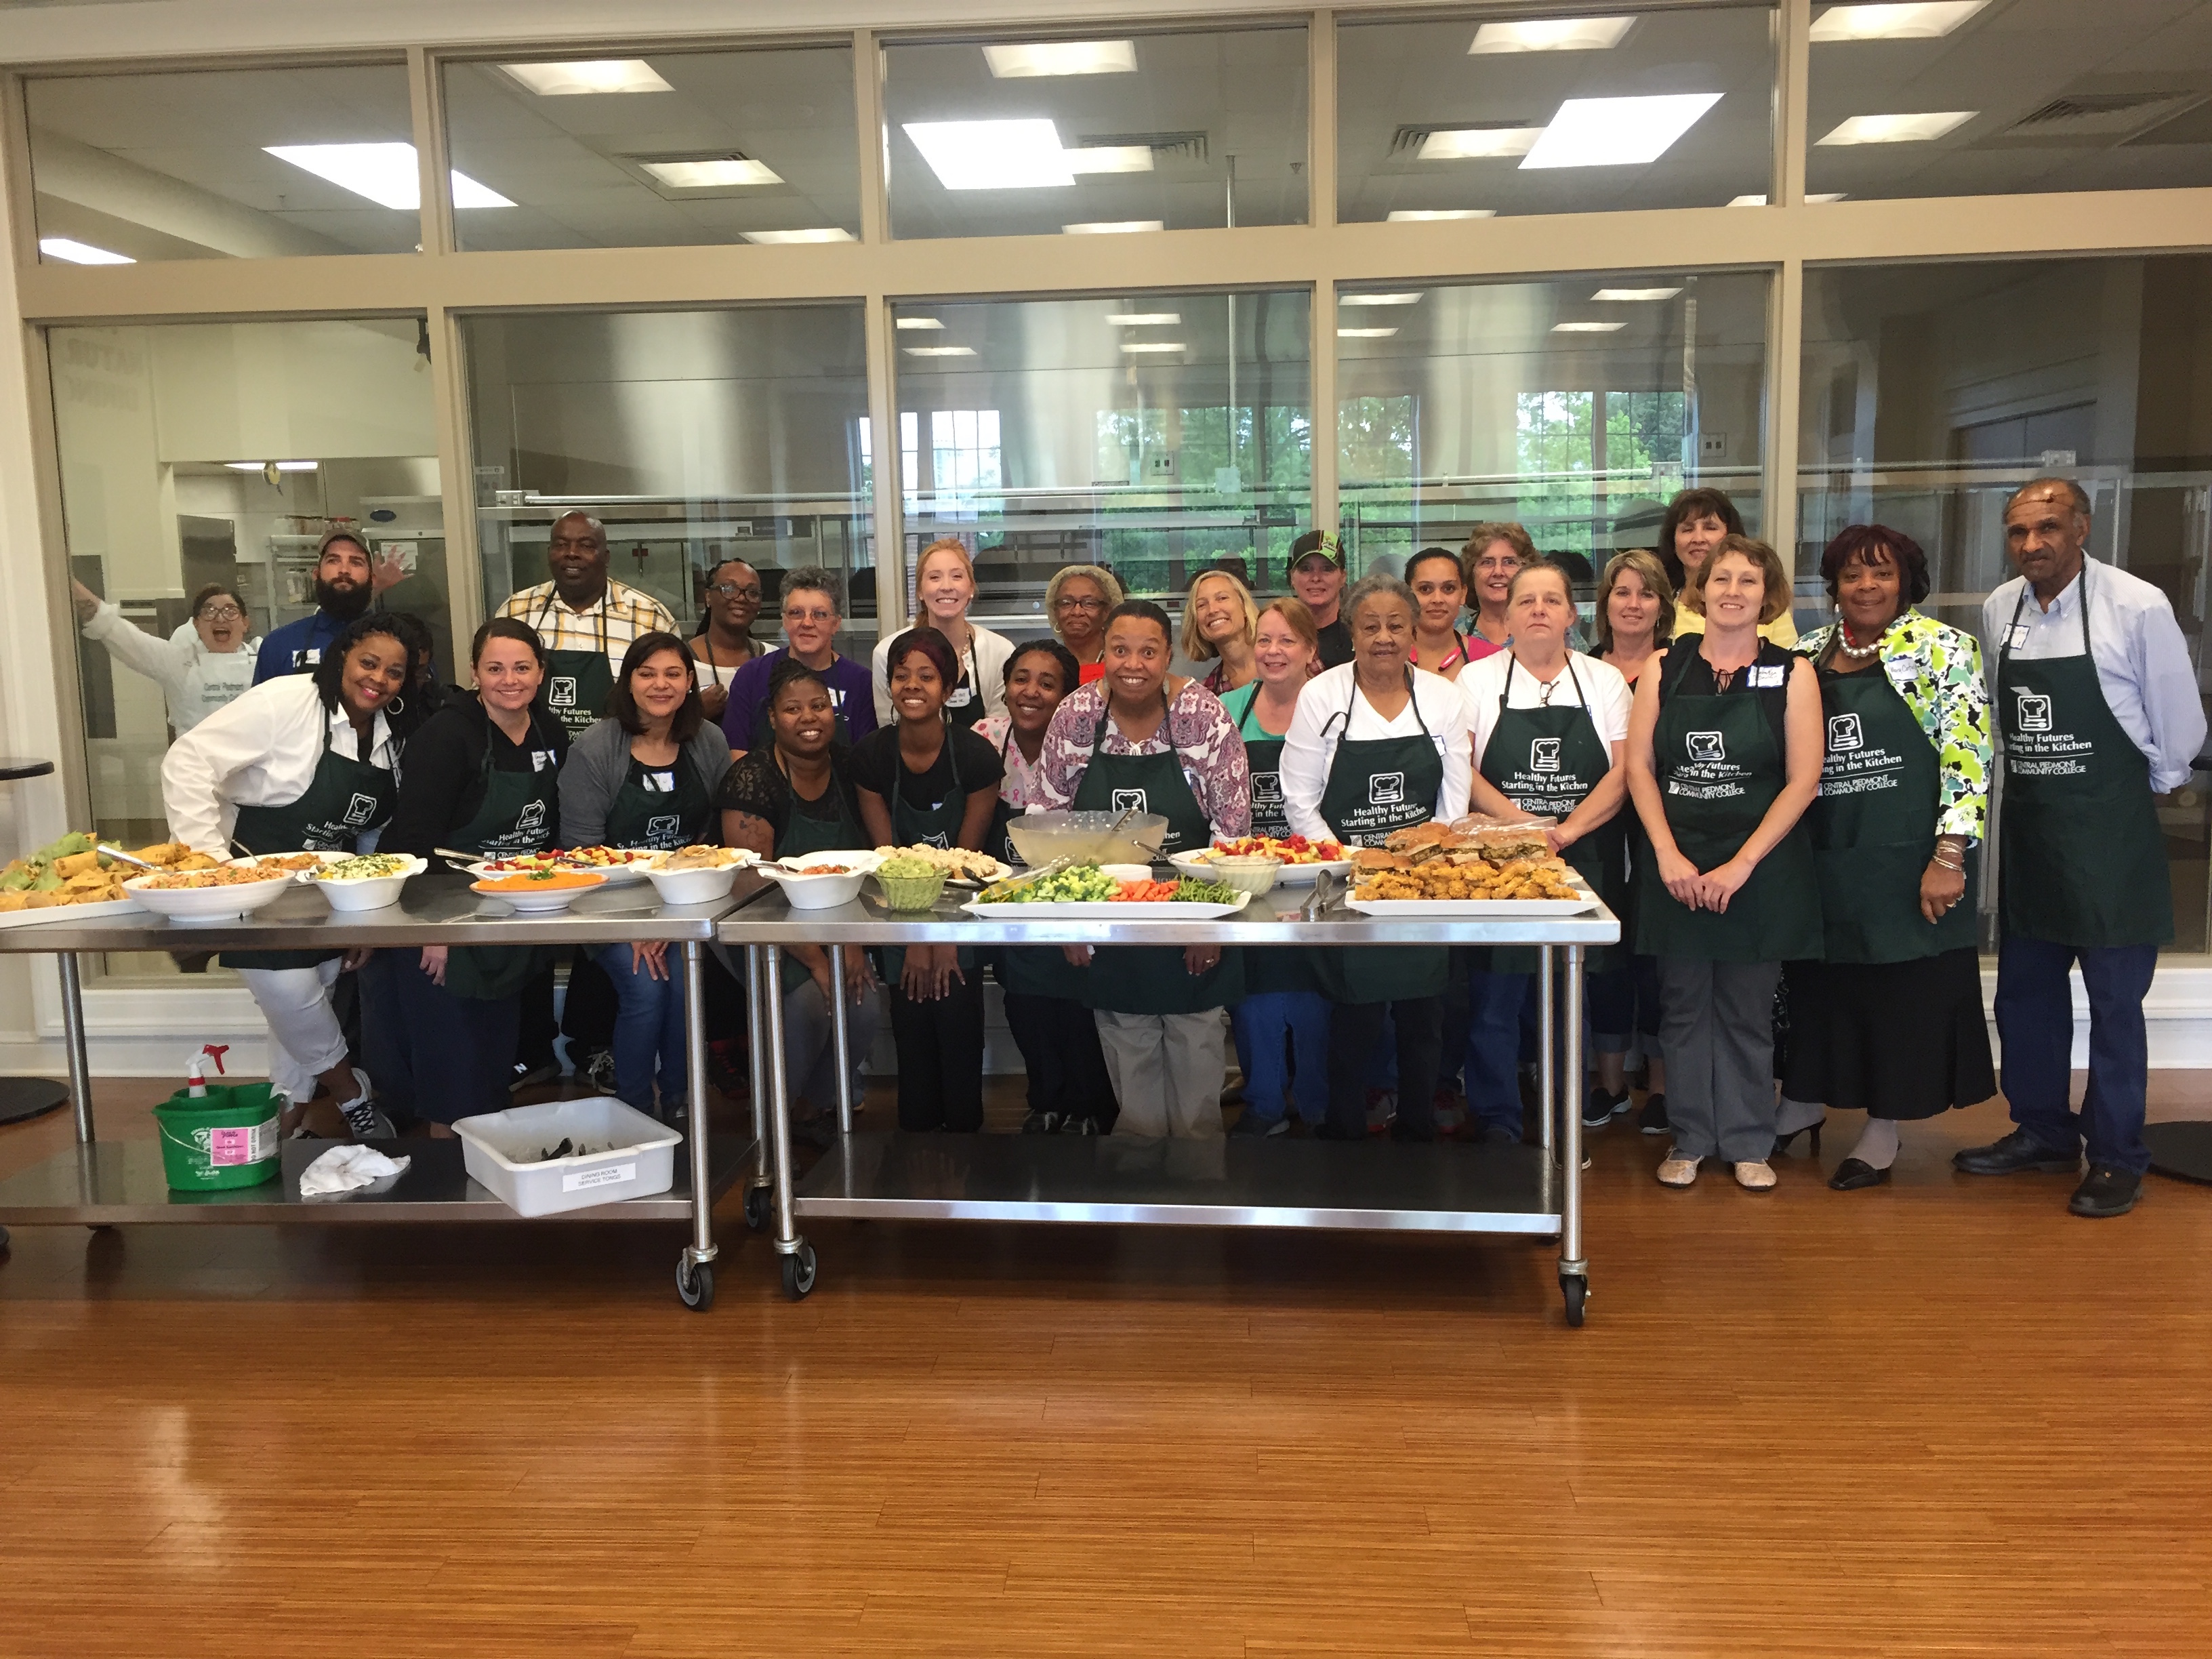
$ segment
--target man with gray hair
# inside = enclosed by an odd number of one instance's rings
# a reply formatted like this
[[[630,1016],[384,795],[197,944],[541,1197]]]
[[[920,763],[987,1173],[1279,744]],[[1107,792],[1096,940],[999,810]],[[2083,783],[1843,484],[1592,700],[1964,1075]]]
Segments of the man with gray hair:
[[[868,665],[841,655],[833,646],[842,623],[838,578],[823,568],[805,566],[781,578],[780,609],[787,645],[755,656],[732,678],[721,723],[735,757],[769,744],[767,692],[776,663],[787,653],[821,674],[835,706],[838,743],[850,745],[878,728],[872,678]]]
[[[631,643],[643,633],[677,630],[672,612],[649,594],[611,579],[607,537],[602,522],[582,511],[571,511],[556,520],[549,530],[548,563],[552,580],[512,594],[495,614],[527,622],[538,631],[547,648],[544,700],[574,740],[607,714],[616,674]]]
[[[2142,1006],[2161,947],[2175,937],[2168,861],[2154,799],[2188,782],[2208,726],[2186,645],[2166,596],[2152,584],[2085,556],[2092,519],[2088,495],[2072,480],[2046,477],[2014,492],[2004,512],[2008,552],[2019,574],[1992,591],[1984,605],[1984,657],[1993,663],[2001,762],[1997,844],[2001,938],[1995,1013],[2002,1049],[2002,1085],[2016,1128],[1991,1146],[1960,1152],[1954,1162],[1967,1174],[2076,1173],[2085,1141],[2089,1168],[2069,1202],[2073,1214],[2093,1218],[2123,1215],[2134,1206],[2150,1158],[2143,1139],[2148,1056]],[[2090,1006],[2088,1078],[2081,1109],[2070,1106],[2071,1001],[2068,974],[2078,963]]]

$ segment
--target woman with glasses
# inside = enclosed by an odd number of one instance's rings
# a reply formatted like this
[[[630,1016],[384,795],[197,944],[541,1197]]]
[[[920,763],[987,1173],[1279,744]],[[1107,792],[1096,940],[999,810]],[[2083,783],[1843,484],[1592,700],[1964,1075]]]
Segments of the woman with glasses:
[[[989,714],[1004,714],[1004,669],[1012,653],[1012,641],[990,629],[969,622],[968,614],[976,596],[977,586],[972,558],[965,544],[955,538],[945,538],[923,550],[915,573],[920,612],[915,626],[933,629],[951,643],[958,675],[946,690],[944,704],[945,719],[964,730],[971,730]],[[872,663],[875,712],[878,726],[890,726],[896,715],[888,660],[890,639],[878,645]]]
[[[696,665],[702,710],[708,721],[719,722],[726,706],[729,685],[741,668],[767,649],[749,633],[761,610],[764,589],[759,572],[744,560],[732,558],[718,562],[708,571],[702,588],[702,604],[700,628],[689,643],[689,652]]]
[[[1506,611],[1512,580],[1522,568],[1536,562],[1540,556],[1528,531],[1517,522],[1492,521],[1477,524],[1462,550],[1465,585],[1476,614],[1474,635],[1497,649],[1510,644],[1510,630]]]
[[[848,747],[878,726],[867,667],[837,653],[834,643],[842,624],[837,578],[819,567],[804,567],[788,573],[781,580],[781,616],[788,646],[769,650],[741,667],[732,679],[721,722],[734,757],[770,744],[768,692],[776,665],[792,659],[815,671],[831,701],[837,740]]]
[[[1079,564],[1063,567],[1048,581],[1045,608],[1050,627],[1078,662],[1079,684],[1086,685],[1102,678],[1105,671],[1103,658],[1108,614],[1123,601],[1124,592],[1118,580],[1102,566]]]
[[[103,601],[81,583],[72,581],[73,597],[84,637],[105,646],[118,662],[159,684],[165,696],[172,734],[182,735],[250,687],[261,641],[250,635],[250,623],[245,604],[234,591],[217,584],[204,587],[194,596],[188,621],[163,640],[125,620],[117,604]]]

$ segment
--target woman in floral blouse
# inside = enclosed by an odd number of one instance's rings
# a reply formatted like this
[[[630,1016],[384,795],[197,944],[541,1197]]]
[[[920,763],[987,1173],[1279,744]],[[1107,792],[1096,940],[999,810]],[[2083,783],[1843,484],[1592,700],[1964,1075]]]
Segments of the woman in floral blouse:
[[[1977,640],[1913,609],[1930,587],[1923,550],[1908,536],[1884,526],[1847,526],[1826,548],[1820,569],[1839,617],[1797,642],[1819,674],[1826,737],[1820,796],[1808,817],[1820,873],[1825,959],[1789,967],[1791,1046],[1781,1126],[1819,1114],[1810,1103],[1869,1112],[1866,1133],[1829,1182],[1839,1191],[1885,1183],[1899,1145],[1897,1123],[1982,1102],[1996,1092],[1978,965],[1973,848],[1984,832],[1992,754],[1988,698]]]

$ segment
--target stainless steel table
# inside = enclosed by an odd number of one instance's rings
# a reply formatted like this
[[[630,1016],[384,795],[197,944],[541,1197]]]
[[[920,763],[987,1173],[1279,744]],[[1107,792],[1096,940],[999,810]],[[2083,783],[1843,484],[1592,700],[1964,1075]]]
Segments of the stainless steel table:
[[[1568,1324],[1582,1324],[1589,1278],[1583,1237],[1582,1126],[1575,1085],[1562,1096],[1555,1061],[1555,1019],[1565,1018],[1563,1066],[1569,1079],[1581,1079],[1585,951],[1619,940],[1620,923],[1603,906],[1570,918],[1398,921],[1369,918],[1333,903],[1306,917],[1310,887],[1279,887],[1226,921],[1152,921],[979,919],[957,908],[965,894],[951,890],[927,915],[889,911],[871,888],[850,905],[793,911],[778,890],[722,918],[720,939],[746,951],[757,1057],[763,1025],[772,1106],[766,1126],[774,1182],[775,1239],[787,1292],[797,1299],[812,1289],[819,1261],[797,1224],[805,1216],[1419,1231],[1556,1237]],[[836,960],[851,947],[926,943],[1218,945],[1258,947],[1515,945],[1540,946],[1541,1146],[1325,1143],[1271,1139],[1222,1142],[1028,1136],[911,1137],[854,1133],[850,1099],[838,1101],[841,1137],[801,1182],[794,1181],[781,997],[759,991],[778,984],[781,951],[799,943],[828,947]],[[834,1030],[841,1091],[849,1074],[842,1000]],[[1554,982],[1564,958],[1565,1009],[1554,1011]]]
[[[0,952],[54,954],[59,964],[76,1145],[44,1164],[0,1182],[0,1225],[173,1223],[387,1223],[519,1220],[511,1210],[465,1176],[457,1142],[426,1139],[373,1143],[415,1160],[388,1194],[315,1200],[299,1194],[299,1175],[324,1143],[288,1143],[279,1177],[256,1188],[205,1194],[169,1191],[155,1145],[99,1146],[94,1130],[78,955],[91,951],[280,950],[663,941],[680,950],[688,1033],[688,1097],[694,1104],[687,1164],[670,1194],[599,1206],[562,1219],[631,1222],[690,1219],[692,1238],[678,1260],[678,1292],[686,1304],[704,1311],[713,1297],[713,1203],[755,1159],[763,1139],[766,1093],[758,1048],[752,1059],[753,1136],[708,1134],[703,958],[719,918],[770,885],[747,872],[729,899],[690,907],[662,907],[649,883],[586,893],[562,913],[531,918],[471,892],[461,874],[436,869],[408,882],[398,903],[368,913],[333,912],[320,894],[304,885],[245,920],[190,926],[146,916],[0,929]],[[762,1198],[747,1197],[748,1216],[764,1220],[766,1173],[755,1168]]]

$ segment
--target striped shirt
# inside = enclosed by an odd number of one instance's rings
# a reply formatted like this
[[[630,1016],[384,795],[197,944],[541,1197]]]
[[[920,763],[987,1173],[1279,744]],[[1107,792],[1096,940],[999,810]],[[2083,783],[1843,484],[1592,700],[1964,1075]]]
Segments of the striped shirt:
[[[548,651],[603,650],[617,673],[629,646],[642,634],[655,631],[677,632],[677,623],[669,611],[650,594],[611,579],[599,601],[578,611],[558,598],[554,584],[550,581],[514,593],[501,606],[496,615],[527,622],[540,633]]]

